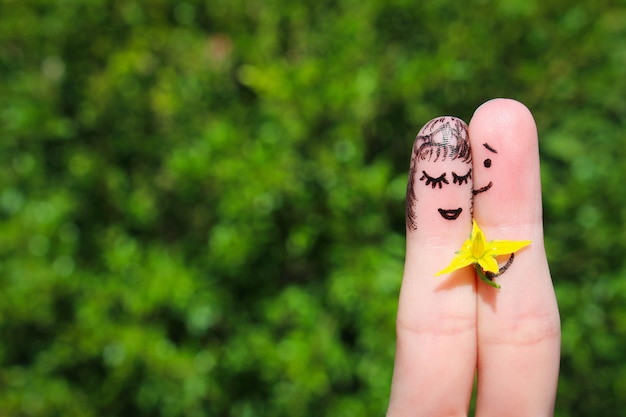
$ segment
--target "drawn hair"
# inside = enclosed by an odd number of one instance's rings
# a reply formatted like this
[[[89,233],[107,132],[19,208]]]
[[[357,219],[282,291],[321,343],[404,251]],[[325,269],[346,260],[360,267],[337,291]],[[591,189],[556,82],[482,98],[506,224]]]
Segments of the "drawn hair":
[[[447,116],[433,119],[422,128],[418,134],[413,145],[407,189],[406,204],[406,215],[407,227],[411,230],[417,230],[417,220],[416,207],[417,197],[414,188],[418,162],[427,160],[432,162],[460,159],[467,164],[471,163],[472,159],[467,126],[463,120],[453,117]]]

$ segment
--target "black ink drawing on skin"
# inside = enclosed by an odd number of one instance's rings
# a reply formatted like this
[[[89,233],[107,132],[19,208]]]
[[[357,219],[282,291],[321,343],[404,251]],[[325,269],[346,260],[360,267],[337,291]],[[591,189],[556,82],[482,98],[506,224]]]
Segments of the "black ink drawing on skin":
[[[490,189],[493,185],[492,181],[490,181],[487,185],[477,190],[472,190],[472,193],[474,196],[478,194],[486,191]]]
[[[474,196],[479,194],[488,190],[493,186],[493,182],[491,180],[487,185],[482,187],[478,189],[473,190],[472,193]],[[484,168],[490,168],[492,164],[492,162],[490,158],[488,158],[483,161]],[[495,154],[497,154],[497,151],[487,143],[482,144],[486,149]]]
[[[446,177],[446,173],[445,172],[440,176],[436,178],[434,178],[430,176],[424,171],[422,171],[423,175],[420,179],[420,181],[426,179],[426,181],[425,185],[427,185],[431,184],[433,189],[438,185],[440,190],[442,187],[442,183],[449,184],[448,180],[444,177]]]
[[[452,172],[453,176],[453,183],[458,183],[459,186],[463,184],[463,183],[467,184],[469,179],[471,179],[471,167],[466,175],[460,176],[458,175],[454,172]]]
[[[467,125],[460,119],[452,117],[441,117],[432,120],[425,125],[417,136],[414,143],[411,157],[409,178],[407,186],[406,207],[406,215],[407,229],[412,230],[417,230],[417,217],[416,208],[417,198],[415,187],[419,161],[429,161],[433,162],[458,159],[470,165],[472,161]],[[449,184],[445,172],[436,178],[422,171],[422,175],[418,180],[423,181],[433,189],[437,186],[440,190],[444,184]],[[460,215],[462,208],[453,209],[437,209],[441,216],[447,220],[455,220]],[[471,169],[466,176],[459,176],[453,173],[453,183],[466,184],[471,177]]]
[[[493,148],[487,143],[484,143],[483,146],[487,149],[493,153],[497,154],[497,151]]]
[[[495,277],[497,277],[501,275],[510,267],[513,262],[514,258],[514,254],[512,252],[510,256],[510,257],[505,264],[501,267],[499,267],[499,269],[498,273],[493,273],[488,271],[485,273],[488,279],[490,279],[492,282]]]
[[[500,267],[498,273],[486,272],[486,277],[491,280],[501,275],[508,270],[508,269],[512,264],[514,259],[514,255],[515,254],[511,253],[510,257],[504,265]],[[473,190],[472,193],[474,196],[480,193],[484,192],[488,190],[493,186],[493,182],[491,180],[487,185],[482,187],[477,190]],[[499,153],[492,147],[488,143],[484,143],[483,146],[489,151],[495,154]],[[492,159],[488,158],[483,161],[484,168],[490,168],[492,164]]]
[[[455,220],[460,214],[462,210],[462,208],[458,207],[460,208],[446,210],[439,208],[438,211],[444,219],[449,220]]]

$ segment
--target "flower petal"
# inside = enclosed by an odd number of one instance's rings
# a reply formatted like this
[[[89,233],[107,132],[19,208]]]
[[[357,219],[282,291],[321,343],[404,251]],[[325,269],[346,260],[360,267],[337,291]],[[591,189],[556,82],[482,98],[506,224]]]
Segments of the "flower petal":
[[[495,256],[499,255],[503,255],[513,253],[526,246],[532,242],[530,240],[520,241],[496,240],[491,242],[487,243],[489,254]]]
[[[482,232],[475,219],[472,219],[472,230],[470,234],[470,239],[474,236],[476,232]]]
[[[478,259],[484,256],[485,252],[489,246],[486,241],[485,237],[483,233],[479,228],[473,234],[471,245],[471,252],[474,257]]]
[[[460,252],[451,262],[447,267],[440,271],[434,275],[437,276],[455,271],[455,270],[463,268],[471,264],[475,261],[472,257],[468,256],[463,252]]]

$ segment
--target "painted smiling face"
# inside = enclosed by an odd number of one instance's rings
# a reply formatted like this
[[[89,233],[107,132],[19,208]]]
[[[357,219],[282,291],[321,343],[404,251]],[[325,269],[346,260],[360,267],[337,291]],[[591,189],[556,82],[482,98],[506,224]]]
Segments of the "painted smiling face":
[[[462,120],[452,117],[439,117],[428,122],[420,131],[416,138],[413,148],[407,192],[407,226],[409,230],[418,230],[417,205],[420,199],[420,214],[431,210],[435,218],[440,220],[453,221],[467,216],[467,220],[471,219],[472,159],[468,137],[467,125]],[[433,221],[429,218],[424,221]]]
[[[481,156],[485,156],[482,159],[482,166],[486,169],[491,168],[492,164],[492,158],[497,154],[497,150],[495,150],[492,146],[487,143],[483,143],[482,146],[484,149],[479,152]],[[493,186],[493,182],[489,181],[488,183],[484,185],[477,189],[473,189],[473,195],[477,195],[487,191]]]

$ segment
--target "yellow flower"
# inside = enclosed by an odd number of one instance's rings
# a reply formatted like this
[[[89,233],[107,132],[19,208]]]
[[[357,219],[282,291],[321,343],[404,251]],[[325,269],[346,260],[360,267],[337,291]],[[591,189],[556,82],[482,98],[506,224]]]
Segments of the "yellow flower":
[[[511,254],[529,244],[531,240],[520,241],[494,240],[487,242],[484,235],[474,219],[473,221],[473,228],[469,239],[465,241],[461,249],[454,258],[449,266],[435,274],[436,276],[452,272],[472,264],[474,265],[481,279],[490,285],[499,288],[493,281],[485,276],[485,271],[495,274],[499,273],[499,267],[495,256]]]

